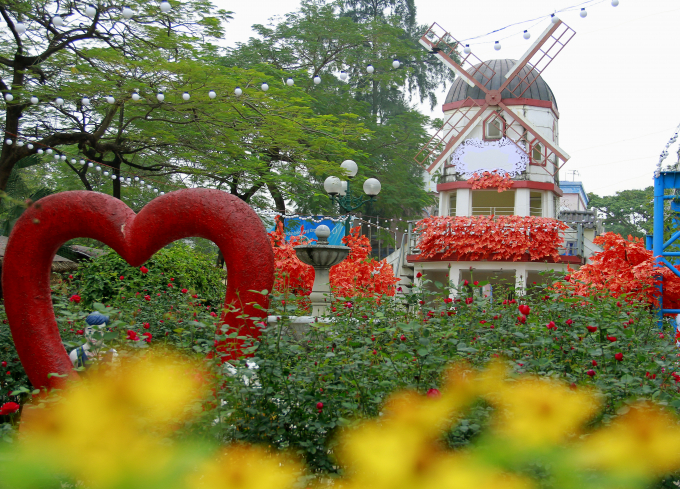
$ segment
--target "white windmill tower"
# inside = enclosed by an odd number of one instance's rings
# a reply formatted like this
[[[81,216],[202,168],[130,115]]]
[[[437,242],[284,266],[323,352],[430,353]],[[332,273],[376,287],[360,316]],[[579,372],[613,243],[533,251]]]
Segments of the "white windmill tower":
[[[557,203],[562,193],[559,187],[558,172],[570,157],[559,145],[558,125],[559,115],[554,95],[540,75],[576,33],[558,18],[544,31],[519,60],[500,60],[482,61],[435,22],[422,37],[420,43],[443,61],[458,77],[448,94],[443,110],[448,117],[442,127],[421,150],[415,158],[438,182],[439,216],[517,216],[555,219],[559,210]],[[566,269],[567,264],[580,265],[584,256],[565,256],[550,263],[525,260],[518,262],[442,260],[423,260],[412,254],[408,261],[415,264],[415,270],[430,274],[430,278],[445,282],[447,277],[456,283],[473,269],[485,279],[502,272],[508,281],[513,274],[518,287],[524,287],[529,279],[536,278],[541,270]],[[509,191],[475,190],[469,179],[474,173],[481,174],[484,170],[512,177],[512,187]],[[459,55],[462,63],[458,64],[453,59]]]

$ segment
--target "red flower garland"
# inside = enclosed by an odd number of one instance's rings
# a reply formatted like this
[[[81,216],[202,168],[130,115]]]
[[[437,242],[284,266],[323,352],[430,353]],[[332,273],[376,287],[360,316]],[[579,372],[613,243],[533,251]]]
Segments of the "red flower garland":
[[[499,193],[510,189],[513,185],[513,181],[508,174],[504,172],[501,174],[495,170],[492,172],[484,171],[481,176],[475,172],[468,181],[472,184],[472,189],[475,190],[489,188],[497,188]]]
[[[416,232],[421,233],[418,247],[423,258],[431,258],[438,254],[445,258],[455,255],[458,261],[498,260],[503,261],[519,261],[528,253],[532,261],[550,257],[559,261],[559,247],[563,240],[559,232],[568,228],[564,222],[550,218],[513,216],[478,216],[464,217],[443,216],[426,218],[417,223]]]

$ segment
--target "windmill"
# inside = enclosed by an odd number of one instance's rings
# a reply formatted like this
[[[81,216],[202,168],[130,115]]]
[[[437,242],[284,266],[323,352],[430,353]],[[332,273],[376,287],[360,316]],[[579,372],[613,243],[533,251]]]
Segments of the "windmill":
[[[416,161],[431,173],[443,163],[469,135],[489,107],[494,109],[487,122],[494,123],[504,136],[516,144],[529,158],[530,164],[543,167],[554,177],[570,156],[555,143],[545,139],[526,117],[510,109],[501,95],[505,89],[512,94],[514,101],[520,100],[556,56],[575,35],[575,31],[559,20],[548,27],[506,74],[506,79],[497,90],[489,87],[495,72],[490,65],[482,61],[466,47],[460,66],[452,59],[461,43],[435,22],[420,39],[420,44],[437,56],[471,87],[480,89],[485,96],[483,102],[468,97],[458,110],[451,115],[436,134],[423,147],[415,157]],[[551,161],[553,170],[547,167]]]

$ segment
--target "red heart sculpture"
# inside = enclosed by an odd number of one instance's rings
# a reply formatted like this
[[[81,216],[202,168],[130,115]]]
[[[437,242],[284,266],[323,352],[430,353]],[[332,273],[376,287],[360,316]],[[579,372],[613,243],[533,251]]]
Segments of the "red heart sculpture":
[[[76,375],[62,343],[51,300],[50,277],[51,263],[60,245],[73,238],[88,237],[106,243],[132,266],[141,266],[158,250],[174,241],[189,237],[201,237],[213,241],[223,253],[228,272],[225,306],[236,305],[240,311],[223,314],[221,320],[242,335],[259,336],[259,328],[241,316],[262,317],[265,313],[253,305],[258,304],[267,309],[268,297],[254,291],[271,290],[274,278],[274,257],[270,242],[258,216],[245,202],[223,191],[204,189],[187,189],[169,193],[152,201],[136,214],[120,200],[104,194],[88,191],[69,191],[45,197],[25,211],[14,227],[6,248],[3,262],[2,281],[7,316],[18,355],[34,387],[55,387],[63,382],[57,377],[48,378],[49,373]]]

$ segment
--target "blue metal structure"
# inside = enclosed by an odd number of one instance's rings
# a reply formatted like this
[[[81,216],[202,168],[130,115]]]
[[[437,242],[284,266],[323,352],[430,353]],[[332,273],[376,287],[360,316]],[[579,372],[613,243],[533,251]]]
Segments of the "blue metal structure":
[[[665,202],[667,200],[680,199],[680,196],[672,195],[665,196],[665,189],[676,189],[680,188],[680,172],[676,171],[666,171],[662,172],[658,172],[654,179],[654,212],[652,246],[653,256],[656,258],[658,266],[665,266],[671,270],[676,276],[680,277],[680,272],[667,258],[680,257],[680,252],[664,251],[680,238],[680,230],[673,229],[673,234],[668,240],[664,242],[664,224]],[[663,281],[661,280],[659,284],[659,301],[658,314],[660,327],[664,313],[680,314],[680,309],[664,309],[662,296],[663,288]],[[673,202],[671,207],[675,210],[680,204],[677,202]]]

